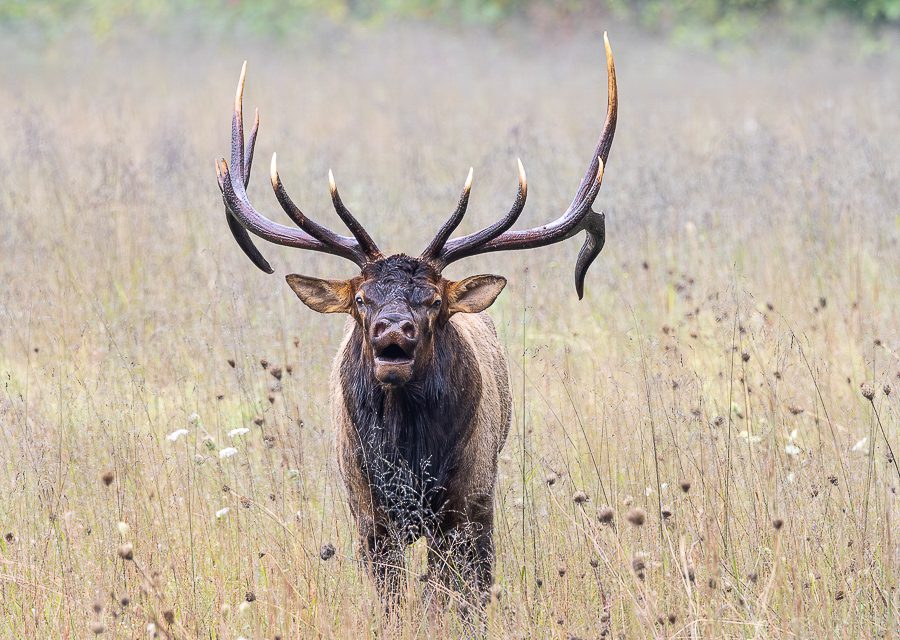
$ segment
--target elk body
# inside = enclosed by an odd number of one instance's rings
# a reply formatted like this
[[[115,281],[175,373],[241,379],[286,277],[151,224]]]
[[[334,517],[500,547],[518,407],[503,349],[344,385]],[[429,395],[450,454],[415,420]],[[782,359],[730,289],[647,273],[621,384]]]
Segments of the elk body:
[[[526,203],[527,183],[520,161],[518,193],[510,210],[495,223],[475,233],[450,239],[466,213],[472,181],[471,168],[455,210],[420,256],[385,255],[343,203],[329,171],[330,190],[335,210],[352,235],[340,236],[306,216],[287,195],[272,157],[271,182],[279,203],[298,229],[273,222],[253,209],[246,192],[259,122],[258,114],[246,145],[243,131],[242,100],[246,63],[239,81],[232,124],[231,161],[220,160],[216,167],[229,227],[242,250],[265,273],[274,271],[252,242],[249,233],[277,244],[333,254],[354,261],[361,273],[350,280],[327,280],[291,274],[285,279],[301,301],[316,312],[348,314],[346,333],[334,363],[330,384],[332,422],[336,432],[340,467],[367,567],[387,600],[399,592],[405,546],[424,536],[429,544],[429,573],[435,581],[468,597],[482,596],[491,585],[493,561],[493,502],[498,456],[510,428],[511,398],[506,357],[491,320],[484,312],[501,292],[507,280],[497,275],[478,275],[458,281],[445,280],[441,271],[452,262],[482,253],[534,248],[562,241],[584,230],[587,235],[576,262],[575,285],[581,299],[586,271],[601,250],[605,239],[604,215],[593,211],[615,131],[618,102],[613,54],[605,35],[608,82],[607,118],[590,163],[570,206],[554,221],[527,230],[511,230]]]

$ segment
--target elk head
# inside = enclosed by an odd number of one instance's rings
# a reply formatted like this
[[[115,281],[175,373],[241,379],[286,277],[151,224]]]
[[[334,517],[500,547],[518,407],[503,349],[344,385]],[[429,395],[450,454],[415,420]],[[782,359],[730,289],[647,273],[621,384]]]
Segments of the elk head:
[[[282,208],[299,229],[278,224],[258,213],[250,203],[246,192],[259,123],[258,111],[246,146],[243,133],[242,100],[246,63],[242,69],[236,95],[232,125],[231,166],[223,159],[217,161],[217,175],[226,209],[226,220],[237,243],[257,267],[269,274],[274,271],[252,242],[248,232],[276,244],[327,253],[347,258],[359,266],[361,274],[349,280],[325,280],[299,275],[287,275],[287,282],[305,305],[320,313],[348,313],[363,330],[365,352],[380,383],[399,386],[411,380],[429,361],[434,349],[434,338],[454,313],[479,313],[491,305],[507,282],[502,276],[480,275],[453,282],[442,277],[441,272],[449,264],[463,258],[489,252],[535,248],[559,242],[586,230],[586,238],[576,261],[575,286],[581,300],[586,272],[605,242],[604,215],[590,208],[597,197],[615,132],[618,102],[614,61],[608,38],[604,33],[608,78],[608,100],[606,120],[590,163],[570,205],[560,217],[541,226],[523,230],[511,230],[526,204],[527,184],[522,162],[518,162],[518,192],[512,207],[501,219],[477,232],[450,239],[466,213],[474,173],[470,170],[455,211],[418,258],[405,255],[384,256],[368,233],[344,205],[329,170],[329,184],[334,208],[353,237],[338,235],[305,215],[290,199],[280,179],[274,153],[271,165],[271,184]]]

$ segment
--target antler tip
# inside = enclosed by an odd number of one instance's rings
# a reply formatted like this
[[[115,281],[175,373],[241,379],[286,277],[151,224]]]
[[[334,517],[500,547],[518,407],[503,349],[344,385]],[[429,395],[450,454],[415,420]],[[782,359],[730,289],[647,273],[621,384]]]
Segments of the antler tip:
[[[613,76],[615,71],[615,67],[614,58],[608,35],[606,31],[604,31],[604,41],[605,51],[607,62],[608,70]]]
[[[517,167],[520,186],[523,190],[527,188],[527,180],[525,170],[522,162],[520,158],[517,158]]]
[[[272,158],[270,166],[270,176],[273,186],[277,186],[280,180],[277,168],[277,153],[273,152]]]
[[[603,158],[599,155],[597,156],[598,162],[598,167],[596,179],[598,183],[602,182],[602,178],[604,173],[605,168],[605,164]]]
[[[242,96],[244,87],[247,68],[247,62],[246,59],[243,63],[236,92],[235,99],[235,110],[240,112],[242,107]]]
[[[465,183],[464,188],[466,192],[470,191],[472,185],[474,174],[474,168],[470,167]]]
[[[336,185],[332,170],[329,167],[328,174],[329,188],[332,194],[335,194],[337,191]]]

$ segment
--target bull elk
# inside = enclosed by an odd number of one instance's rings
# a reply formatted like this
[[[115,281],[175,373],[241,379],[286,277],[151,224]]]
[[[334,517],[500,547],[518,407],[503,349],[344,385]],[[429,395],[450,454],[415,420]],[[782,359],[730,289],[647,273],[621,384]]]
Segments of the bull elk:
[[[386,255],[343,203],[329,170],[330,193],[335,210],[353,237],[339,235],[305,215],[288,196],[272,156],[271,181],[277,200],[297,229],[268,220],[250,204],[247,191],[259,123],[258,112],[247,143],[244,138],[242,104],[246,62],[237,87],[232,124],[230,165],[223,158],[217,162],[218,181],[226,209],[226,220],[237,243],[254,264],[268,274],[274,271],[252,242],[248,232],[275,244],[336,255],[351,260],[361,269],[359,275],[348,280],[326,280],[300,275],[285,276],[288,284],[304,304],[316,312],[348,314],[346,332],[334,362],[330,383],[332,425],[337,431],[339,466],[357,528],[362,556],[381,593],[388,603],[399,590],[405,546],[424,536],[429,546],[429,573],[435,585],[470,596],[482,596],[491,585],[493,565],[493,502],[498,456],[510,428],[511,400],[507,360],[487,310],[507,283],[499,275],[477,275],[453,282],[441,276],[443,268],[457,260],[489,252],[531,249],[562,241],[584,230],[587,235],[576,262],[575,286],[581,300],[586,272],[605,244],[604,214],[592,211],[616,129],[617,91],[614,61],[608,39],[604,34],[608,79],[608,103],[605,123],[589,165],[572,202],[558,219],[528,230],[511,230],[525,206],[528,185],[522,163],[518,162],[518,191],[511,209],[496,222],[476,232],[450,239],[467,210],[472,182],[471,168],[455,209],[420,256]]]

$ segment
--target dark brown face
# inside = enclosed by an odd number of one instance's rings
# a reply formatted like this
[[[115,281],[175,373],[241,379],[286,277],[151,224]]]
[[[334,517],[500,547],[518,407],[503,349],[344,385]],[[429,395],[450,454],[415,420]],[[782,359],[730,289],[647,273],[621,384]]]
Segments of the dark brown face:
[[[403,256],[386,259],[366,266],[362,273],[362,280],[355,292],[353,314],[362,327],[373,360],[375,377],[382,384],[396,386],[405,384],[426,364],[432,354],[434,334],[444,309],[443,298],[443,280],[428,263]]]
[[[482,275],[455,282],[444,279],[429,262],[403,255],[394,255],[365,265],[360,275],[348,281],[328,281],[296,275],[287,276],[288,283],[303,302],[314,310],[325,313],[342,312],[351,314],[363,331],[366,357],[370,358],[375,377],[384,386],[401,386],[413,379],[426,368],[434,352],[434,345],[444,325],[453,314],[462,312],[475,313],[483,311],[491,304],[506,284],[506,280],[500,276]]]

